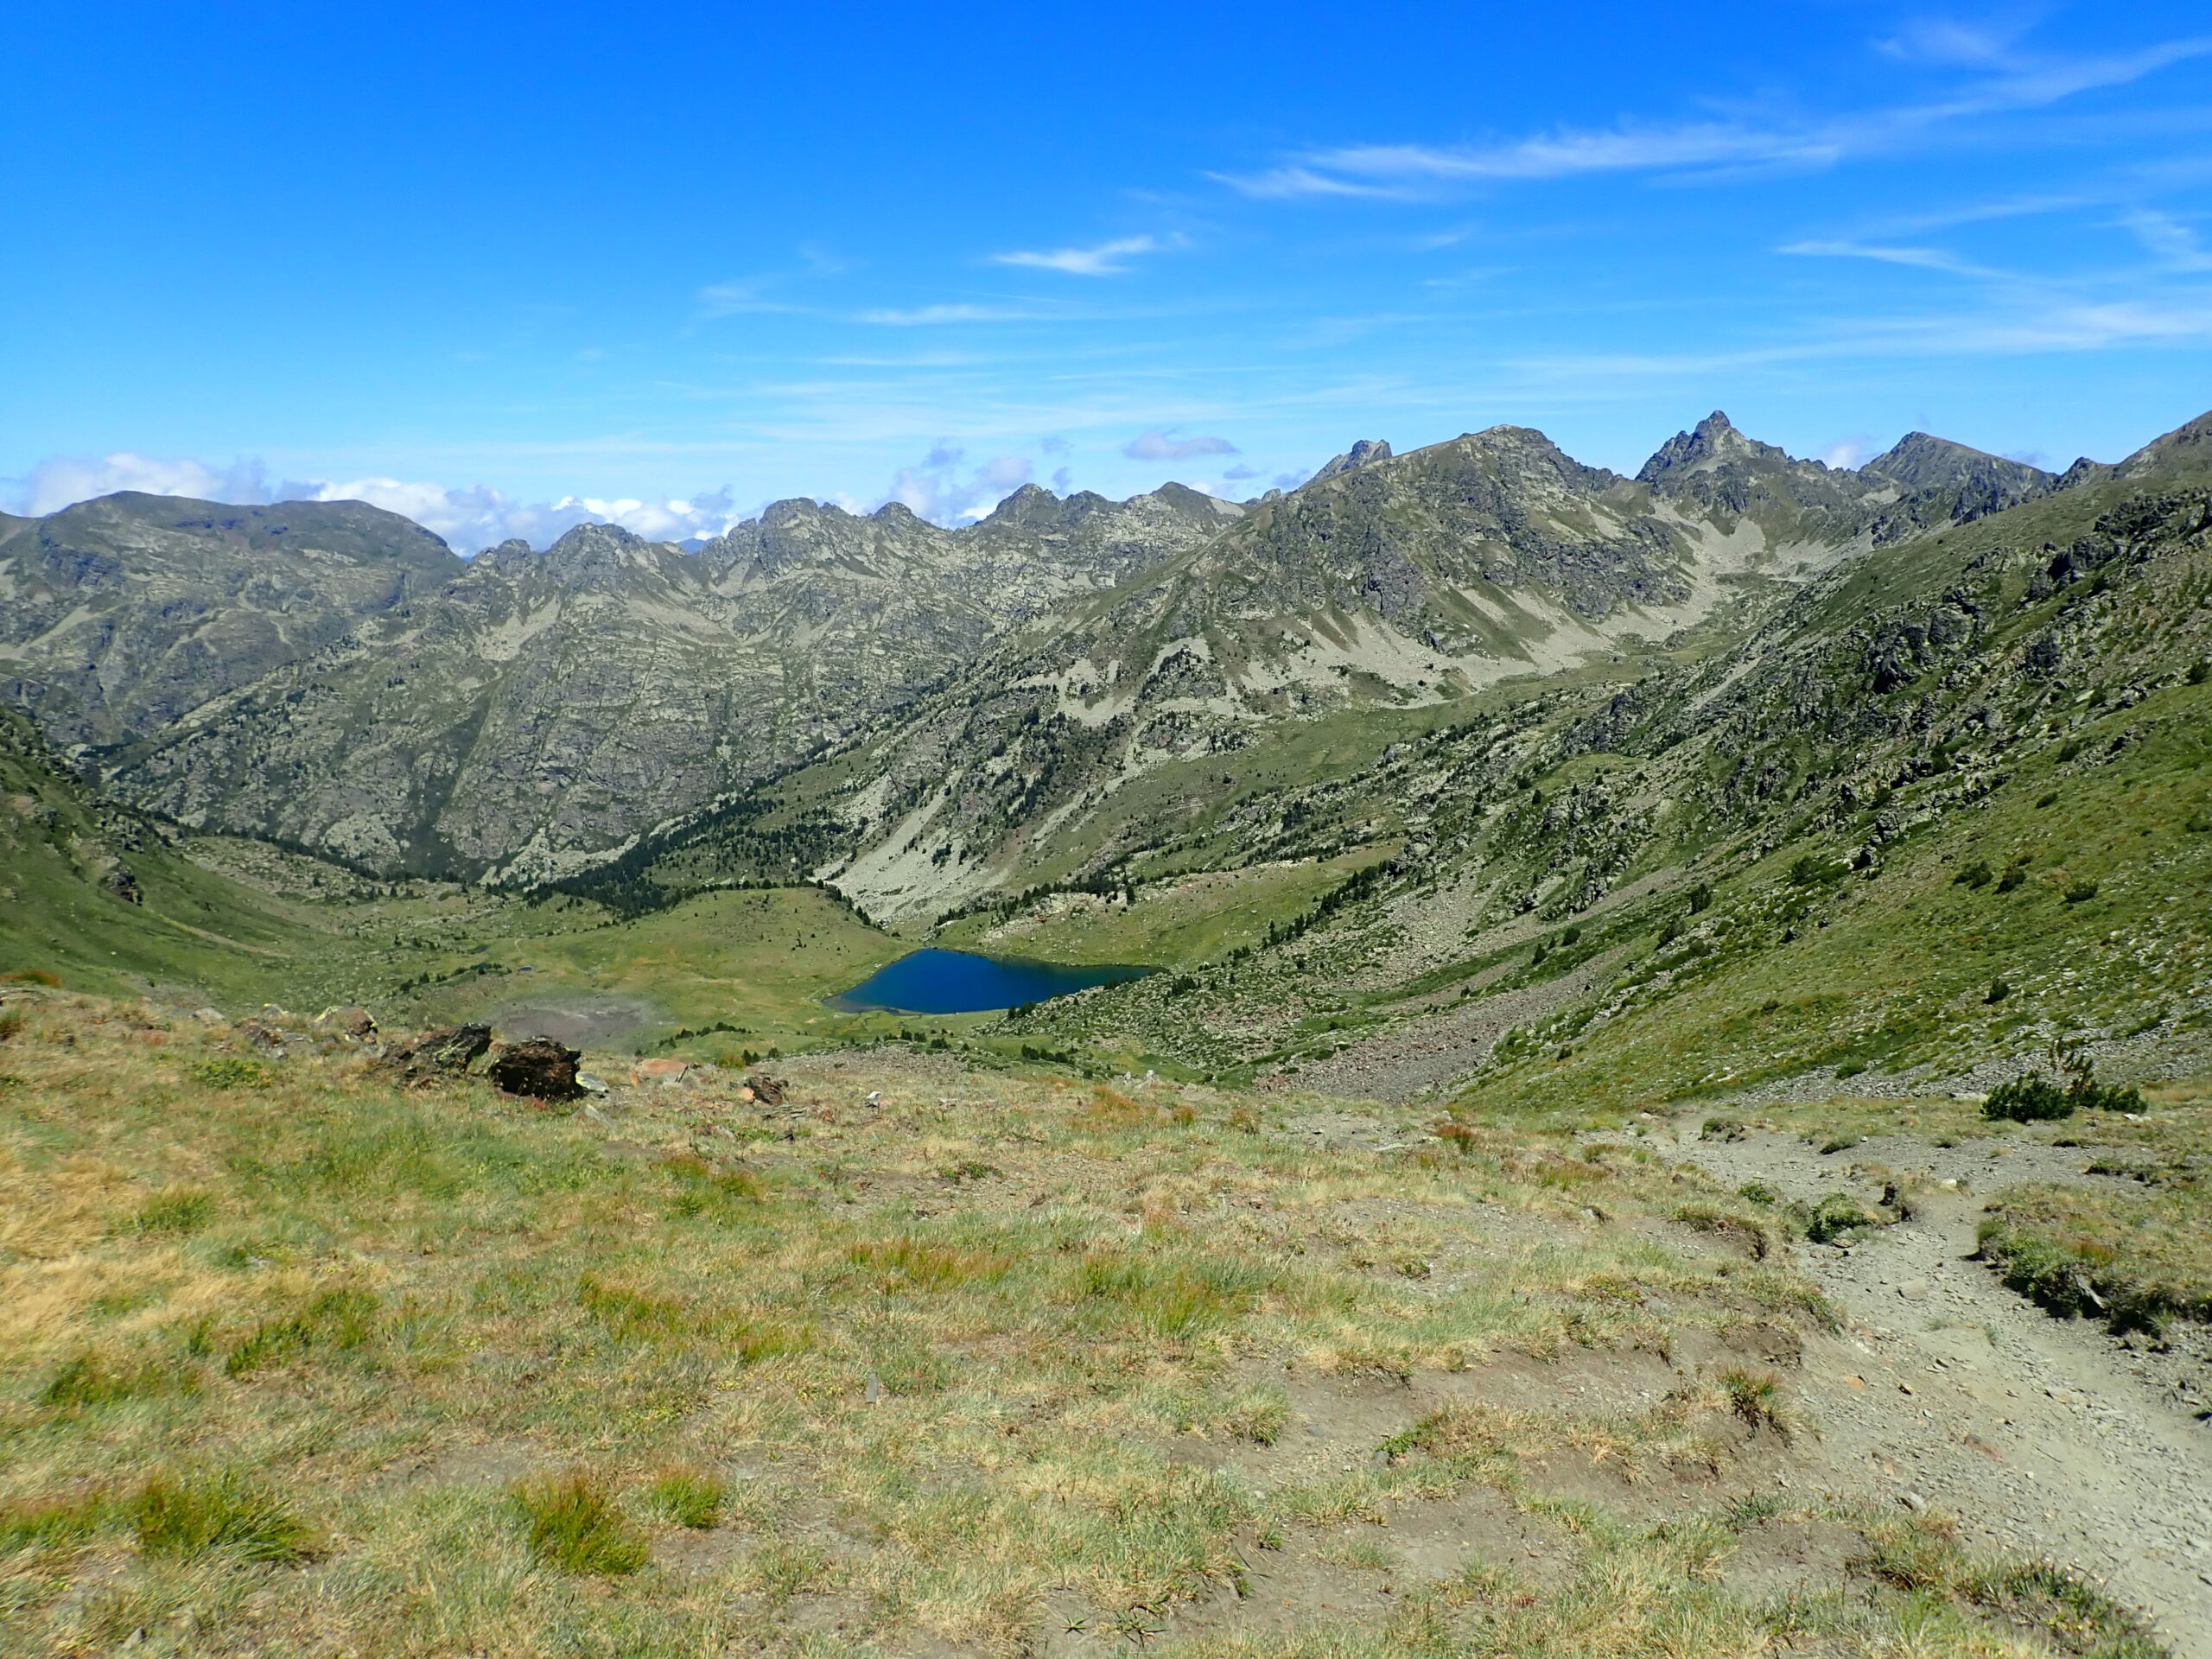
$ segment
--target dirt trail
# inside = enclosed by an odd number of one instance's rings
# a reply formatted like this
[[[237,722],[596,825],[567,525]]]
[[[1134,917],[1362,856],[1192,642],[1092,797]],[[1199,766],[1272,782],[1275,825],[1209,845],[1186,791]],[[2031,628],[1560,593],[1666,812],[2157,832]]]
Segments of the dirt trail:
[[[1827,1466],[1839,1490],[1888,1489],[1902,1503],[1936,1505],[1958,1516],[1967,1536],[2078,1567],[2154,1618],[2179,1659],[2212,1659],[2212,1433],[2206,1332],[2182,1332],[2159,1352],[2114,1342],[2096,1325],[2054,1319],[2011,1291],[1973,1256],[1983,1192],[2019,1179],[2087,1180],[2078,1159],[2028,1144],[1941,1148],[1904,1138],[1866,1142],[1846,1157],[1824,1156],[1796,1137],[1767,1132],[1728,1143],[1698,1141],[1703,1113],[1639,1141],[1674,1161],[1694,1162],[1731,1185],[1757,1179],[1796,1199],[1843,1189],[1868,1197],[1872,1166],[1964,1182],[1967,1192],[1941,1192],[1912,1218],[1844,1248],[1798,1244],[1798,1261],[1849,1322],[1846,1333],[1808,1353],[1801,1388],[1819,1435],[1808,1455]]]
[[[1595,990],[1627,953],[1618,949],[1597,956],[1554,980],[1518,989],[1473,998],[1452,1007],[1453,992],[1444,992],[1407,1006],[1445,1008],[1370,1038],[1350,1044],[1328,1058],[1307,1063],[1298,1074],[1266,1076],[1255,1085],[1265,1091],[1332,1093],[1351,1098],[1405,1102],[1471,1074],[1506,1030],[1554,1012],[1566,1002]]]

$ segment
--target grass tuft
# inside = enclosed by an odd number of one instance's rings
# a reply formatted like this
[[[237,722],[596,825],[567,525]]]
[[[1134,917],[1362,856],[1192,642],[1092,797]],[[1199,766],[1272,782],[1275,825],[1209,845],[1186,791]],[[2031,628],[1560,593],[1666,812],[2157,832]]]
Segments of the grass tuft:
[[[694,1467],[675,1467],[662,1471],[647,1489],[648,1500],[655,1510],[682,1526],[698,1530],[709,1530],[718,1525],[728,1497],[726,1485],[711,1473]]]
[[[561,1476],[518,1483],[509,1494],[523,1517],[529,1548],[539,1559],[563,1571],[580,1575],[619,1576],[636,1572],[648,1561],[650,1547],[619,1510],[613,1496],[591,1472],[578,1468]]]
[[[120,1366],[89,1351],[70,1358],[60,1366],[37,1395],[41,1406],[70,1412],[125,1401],[195,1393],[199,1387],[199,1375],[188,1366],[150,1360]]]
[[[130,1516],[141,1548],[149,1554],[194,1558],[221,1551],[252,1561],[283,1564],[310,1559],[316,1552],[314,1532],[280,1497],[238,1471],[225,1471],[213,1474],[161,1475],[149,1478],[130,1500]]]
[[[106,1492],[95,1489],[64,1497],[40,1497],[0,1502],[0,1553],[28,1548],[47,1548],[79,1542],[91,1536],[105,1521],[112,1507]]]
[[[1747,1424],[1754,1434],[1767,1429],[1786,1442],[1791,1438],[1779,1377],[1770,1373],[1756,1373],[1739,1369],[1732,1369],[1724,1373],[1720,1380],[1732,1414]]]
[[[217,1057],[194,1062],[187,1069],[192,1077],[207,1086],[220,1089],[264,1089],[275,1083],[275,1074],[270,1067],[257,1060],[235,1057]]]
[[[214,1201],[209,1194],[183,1188],[171,1188],[156,1194],[134,1215],[130,1229],[142,1235],[189,1235],[201,1230],[214,1215]]]
[[[375,1293],[359,1287],[342,1287],[321,1294],[296,1313],[260,1324],[230,1351],[224,1368],[231,1376],[242,1376],[269,1365],[281,1363],[315,1351],[346,1352],[367,1345],[378,1334],[380,1302]]]

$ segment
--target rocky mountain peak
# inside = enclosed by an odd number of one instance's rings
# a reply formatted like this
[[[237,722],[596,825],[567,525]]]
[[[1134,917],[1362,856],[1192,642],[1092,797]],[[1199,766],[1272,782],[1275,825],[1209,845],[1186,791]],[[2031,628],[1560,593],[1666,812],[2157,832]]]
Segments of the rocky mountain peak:
[[[1356,441],[1348,451],[1334,457],[1322,466],[1307,481],[1311,483],[1382,461],[1390,459],[1394,453],[1387,440],[1363,440]]]
[[[1945,490],[1968,486],[1998,490],[2014,499],[2023,499],[2050,488],[2054,476],[2027,463],[2010,460],[1916,430],[1857,469],[1862,474],[1888,481],[1908,492]]]
[[[1791,459],[1780,448],[1748,437],[1734,427],[1724,412],[1715,410],[1688,432],[1679,432],[1654,453],[1637,475],[1638,481],[1651,484],[1674,480],[1731,462],[1772,461],[1787,465]]]
[[[652,566],[666,544],[652,543],[619,524],[588,523],[574,526],[552,543],[537,559],[538,569],[569,581],[615,575]]]
[[[1087,491],[1063,499],[1045,486],[1029,481],[1003,499],[979,524],[1001,528],[1054,528],[1063,526],[1107,504],[1103,498]]]
[[[1149,493],[1152,499],[1185,515],[1204,520],[1217,518],[1225,519],[1242,517],[1243,505],[1171,480]]]

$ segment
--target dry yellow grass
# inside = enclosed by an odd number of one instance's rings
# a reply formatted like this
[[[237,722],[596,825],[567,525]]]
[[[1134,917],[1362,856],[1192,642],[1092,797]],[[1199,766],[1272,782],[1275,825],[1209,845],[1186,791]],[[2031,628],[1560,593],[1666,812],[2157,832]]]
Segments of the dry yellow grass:
[[[348,1052],[294,1054],[255,1087],[245,1036],[41,993],[1,1051],[0,1162],[10,1219],[0,1334],[0,1651],[181,1653],[353,1655],[1109,1653],[1135,1639],[1190,1654],[1756,1653],[1802,1633],[1835,1654],[2035,1652],[2005,1632],[2042,1618],[2048,1589],[1954,1560],[1917,1588],[1878,1570],[1875,1516],[1822,1511],[1866,1556],[1819,1605],[1780,1608],[1726,1576],[1730,1554],[1773,1513],[1740,1497],[1785,1446],[1788,1355],[1823,1310],[1801,1281],[1671,1217],[1699,1183],[1635,1157],[1477,1128],[1438,1139],[1411,1118],[1313,1131],[1291,1104],[1126,1082],[1111,1088],[977,1074],[896,1052],[795,1064],[783,1106],[746,1103],[728,1075],[626,1090],[588,1115],[546,1115],[470,1081],[409,1093]],[[1602,1398],[1558,1395],[1566,1372],[1597,1377]]]

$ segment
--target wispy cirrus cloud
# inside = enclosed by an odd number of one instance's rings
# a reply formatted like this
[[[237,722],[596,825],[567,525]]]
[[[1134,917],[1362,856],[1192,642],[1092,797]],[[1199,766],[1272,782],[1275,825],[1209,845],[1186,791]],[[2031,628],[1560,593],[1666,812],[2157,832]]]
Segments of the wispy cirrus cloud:
[[[1936,248],[1878,244],[1838,239],[1808,239],[1780,246],[1777,251],[1784,255],[1854,258],[1939,271],[1958,276],[1995,280],[2010,280],[2008,274]]]
[[[1128,459],[1147,461],[1181,461],[1205,455],[1240,454],[1236,446],[1226,439],[1217,436],[1174,437],[1157,428],[1144,432],[1124,445],[1122,452]]]
[[[819,245],[807,241],[796,249],[802,268],[773,270],[703,286],[695,295],[697,315],[702,321],[751,313],[785,313],[806,310],[806,307],[779,296],[778,291],[798,278],[841,276],[852,268],[852,263]]]
[[[1940,128],[1971,118],[2036,111],[2090,91],[2126,85],[2177,63],[2212,54],[2212,36],[2178,40],[2132,53],[2042,60],[2019,57],[2005,42],[1961,31],[1910,48],[1930,61],[1965,62],[1994,70],[1948,97],[1840,116],[1789,119],[1721,118],[1674,123],[1624,124],[1606,129],[1567,130],[1496,143],[1453,146],[1408,143],[1355,144],[1308,151],[1256,174],[1210,175],[1249,196],[1279,199],[1333,196],[1418,200],[1478,183],[1542,181],[1609,174],[1706,172],[1832,166],[1857,156],[1893,153],[1927,141]]]
[[[858,313],[857,321],[890,327],[928,327],[951,324],[1047,321],[1061,314],[1044,308],[1014,304],[941,303],[907,308],[876,308]]]
[[[777,279],[770,276],[706,285],[698,290],[695,299],[699,317],[710,320],[751,313],[789,312],[800,308],[790,302],[775,298],[770,291]]]
[[[2139,210],[2126,215],[2122,223],[2155,258],[2160,271],[2175,274],[2195,274],[2212,272],[2212,251],[2206,249],[2192,227],[2168,213],[2149,210]]]
[[[1074,276],[1103,276],[1122,274],[1130,268],[1129,262],[1136,257],[1161,251],[1172,244],[1157,237],[1147,234],[1113,239],[1088,247],[1007,252],[991,256],[993,263],[1010,266],[1050,270]]]

